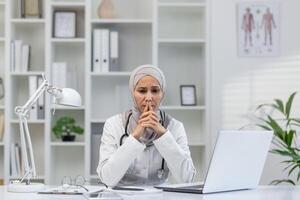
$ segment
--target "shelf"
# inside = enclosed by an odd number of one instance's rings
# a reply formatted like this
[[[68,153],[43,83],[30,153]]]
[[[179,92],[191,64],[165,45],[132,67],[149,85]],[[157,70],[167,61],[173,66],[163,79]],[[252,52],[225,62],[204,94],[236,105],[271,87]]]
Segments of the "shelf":
[[[0,147],[3,146],[4,146],[4,142],[0,142]]]
[[[34,76],[41,75],[46,72],[38,71],[30,71],[32,72],[29,71],[27,72],[11,72],[10,74],[13,76]]]
[[[69,106],[55,105],[50,109],[54,110],[52,109],[59,110],[84,110],[85,108],[85,106],[75,107]]]
[[[0,105],[0,110],[1,110],[5,109],[4,105]]]
[[[45,122],[45,120],[41,119],[37,119],[39,120],[29,120],[27,121],[29,125],[30,124],[44,124]],[[10,122],[14,124],[19,124],[19,120],[15,119],[12,119]]]
[[[118,77],[123,76],[130,76],[131,72],[110,72],[104,73],[98,72],[100,73],[96,72],[91,72],[91,75],[94,76],[114,76]]]
[[[161,106],[160,108],[164,110],[182,110],[180,111],[189,110],[200,111],[204,110],[203,111],[205,110],[205,106]]]
[[[113,23],[130,24],[152,24],[152,20],[150,19],[93,19],[90,21],[94,24],[104,24]]]
[[[91,119],[91,123],[105,123],[106,119]]]
[[[5,40],[5,38],[4,37],[0,37],[0,42],[4,42]]]
[[[85,143],[83,142],[51,142],[51,146],[67,146],[65,147],[73,146],[77,146],[84,147],[85,145]]]
[[[53,38],[52,37],[51,42],[56,43],[83,43],[85,42],[85,38]]]
[[[50,4],[54,7],[85,7],[85,2],[53,2]]]
[[[176,2],[172,3],[172,2],[170,3],[158,3],[158,6],[161,7],[189,7],[193,8],[198,7],[204,7],[207,5],[204,3],[174,3]]]
[[[199,44],[203,44],[207,41],[204,39],[190,39],[186,38],[180,39],[161,39],[163,38],[157,40],[159,41],[157,42],[162,43],[184,43]]]
[[[29,24],[27,23],[37,24],[41,23],[45,23],[45,19],[36,19],[20,18],[14,18],[16,19],[11,19],[11,23],[20,24],[25,23]]]
[[[0,6],[5,6],[6,3],[4,2],[0,2]]]

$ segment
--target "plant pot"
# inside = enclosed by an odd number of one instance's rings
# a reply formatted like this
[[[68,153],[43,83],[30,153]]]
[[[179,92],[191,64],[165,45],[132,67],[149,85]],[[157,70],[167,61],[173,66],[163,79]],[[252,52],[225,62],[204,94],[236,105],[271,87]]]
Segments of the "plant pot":
[[[70,142],[75,140],[76,136],[74,135],[66,135],[62,136],[62,141],[66,142]]]

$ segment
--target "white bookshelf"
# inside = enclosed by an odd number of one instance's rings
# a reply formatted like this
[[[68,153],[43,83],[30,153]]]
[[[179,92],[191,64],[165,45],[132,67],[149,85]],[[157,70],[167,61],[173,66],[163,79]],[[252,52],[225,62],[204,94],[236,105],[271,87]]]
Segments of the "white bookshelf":
[[[5,76],[6,90],[5,101],[0,100],[0,112],[5,112],[5,138],[0,145],[0,161],[4,161],[0,168],[0,179],[5,179],[6,184],[11,177],[9,170],[10,145],[19,140],[19,124],[13,108],[18,105],[24,105],[28,98],[28,76],[38,76],[45,72],[47,79],[52,80],[51,66],[55,62],[66,62],[71,78],[67,78],[67,86],[76,89],[81,94],[83,106],[77,108],[53,105],[51,96],[46,93],[45,104],[45,119],[28,121],[34,149],[38,179],[48,184],[60,184],[61,178],[66,175],[74,177],[79,174],[85,176],[88,181],[98,179],[95,171],[98,151],[102,128],[107,118],[128,109],[131,102],[131,98],[128,87],[130,73],[136,66],[149,63],[159,66],[165,73],[167,81],[167,91],[163,104],[162,109],[184,123],[193,159],[198,172],[196,181],[203,180],[208,163],[208,155],[210,147],[208,126],[209,112],[209,65],[208,61],[209,55],[208,12],[209,3],[202,0],[115,0],[114,5],[119,14],[113,19],[99,19],[97,15],[99,0],[43,0],[43,19],[20,18],[18,0],[0,2],[0,76]],[[101,73],[92,71],[92,36],[93,30],[99,28],[105,28],[119,32],[119,55],[120,71]],[[76,38],[53,38],[53,13],[58,10],[67,10],[76,11],[78,23]],[[19,39],[32,46],[30,72],[10,72],[10,41]],[[63,116],[70,116],[74,117],[78,125],[84,128],[84,135],[77,135],[75,142],[64,142],[54,137],[51,129],[57,119]],[[196,86],[197,106],[181,106],[179,87],[184,84],[192,84]]]

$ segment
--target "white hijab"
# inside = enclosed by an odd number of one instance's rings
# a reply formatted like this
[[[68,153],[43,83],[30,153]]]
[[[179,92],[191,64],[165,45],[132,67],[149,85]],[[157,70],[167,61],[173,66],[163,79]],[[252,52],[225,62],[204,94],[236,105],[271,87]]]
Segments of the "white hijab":
[[[132,108],[131,109],[132,116],[130,118],[128,126],[128,134],[131,134],[137,125],[137,123],[141,114],[139,110],[133,94],[136,86],[139,80],[146,76],[150,76],[154,78],[158,81],[160,88],[163,94],[162,99],[163,99],[165,92],[166,88],[166,84],[165,77],[163,73],[158,67],[151,65],[146,64],[148,65],[142,65],[133,70],[130,76],[129,85],[129,87],[134,104]],[[147,128],[144,133],[140,139],[140,141],[148,145],[156,138],[156,133],[154,133],[153,129]],[[160,120],[162,119],[161,118],[159,110],[156,110],[157,115],[159,119]],[[130,110],[125,116],[125,120],[122,120],[126,123]],[[160,103],[160,105],[162,101],[161,99]]]

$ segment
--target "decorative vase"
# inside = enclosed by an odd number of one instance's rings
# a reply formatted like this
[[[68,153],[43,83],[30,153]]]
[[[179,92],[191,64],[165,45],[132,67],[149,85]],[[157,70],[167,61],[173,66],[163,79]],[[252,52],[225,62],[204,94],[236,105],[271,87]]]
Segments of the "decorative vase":
[[[99,3],[98,12],[98,17],[101,18],[115,18],[116,14],[115,16],[115,11],[114,6],[112,0],[102,0],[100,4]]]

